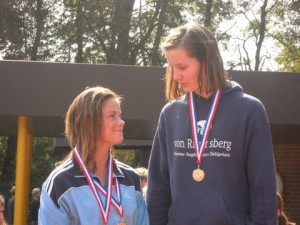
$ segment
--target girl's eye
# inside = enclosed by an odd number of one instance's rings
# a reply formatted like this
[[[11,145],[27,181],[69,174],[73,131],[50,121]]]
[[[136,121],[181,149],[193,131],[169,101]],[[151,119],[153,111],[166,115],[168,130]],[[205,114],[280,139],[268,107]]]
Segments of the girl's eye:
[[[178,66],[171,68],[174,70],[172,71],[177,70],[184,70],[188,67],[184,66]]]

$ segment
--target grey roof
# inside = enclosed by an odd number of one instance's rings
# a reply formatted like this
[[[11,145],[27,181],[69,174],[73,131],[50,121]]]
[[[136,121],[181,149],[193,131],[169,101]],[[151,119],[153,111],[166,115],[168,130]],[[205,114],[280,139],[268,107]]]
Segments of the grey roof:
[[[19,115],[25,115],[30,117],[32,121],[32,135],[62,138],[64,129],[64,115],[72,100],[87,86],[101,85],[110,88],[124,97],[122,108],[122,113],[126,123],[125,128],[125,142],[129,140],[151,144],[156,127],[160,111],[165,103],[164,88],[164,80],[165,67],[144,67],[116,65],[73,64],[17,61],[0,61],[0,132],[0,136],[17,135],[17,120]],[[243,86],[245,92],[259,98],[265,105],[270,121],[274,143],[300,143],[300,100],[300,73],[259,72],[229,71],[231,78]]]

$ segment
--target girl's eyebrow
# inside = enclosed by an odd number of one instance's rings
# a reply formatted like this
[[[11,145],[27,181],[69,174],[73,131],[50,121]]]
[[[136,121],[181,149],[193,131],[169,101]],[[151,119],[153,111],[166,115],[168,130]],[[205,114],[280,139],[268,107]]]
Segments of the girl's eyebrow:
[[[108,111],[108,113],[118,114],[122,115],[120,114],[123,112],[115,110],[112,110]]]
[[[174,65],[170,65],[168,62],[168,65],[172,67],[175,66],[181,66],[186,64],[184,62],[180,62]]]

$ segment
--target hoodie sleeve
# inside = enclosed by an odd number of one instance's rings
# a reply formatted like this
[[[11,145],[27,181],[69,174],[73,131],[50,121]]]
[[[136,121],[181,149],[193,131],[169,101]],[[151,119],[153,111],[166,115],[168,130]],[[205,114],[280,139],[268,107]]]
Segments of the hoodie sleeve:
[[[167,148],[165,127],[165,123],[163,111],[162,112],[158,124],[152,147],[150,158],[148,174],[147,204],[148,212],[149,214],[150,224],[155,225],[163,225],[168,223],[168,211],[170,207],[171,203],[171,199],[170,188],[168,163],[167,152]]]
[[[250,224],[262,224],[269,225],[277,224],[276,180],[276,171],[271,135],[267,115],[262,103],[256,109],[249,120],[248,127],[246,134],[247,146],[246,145],[247,153],[247,170],[250,194]]]

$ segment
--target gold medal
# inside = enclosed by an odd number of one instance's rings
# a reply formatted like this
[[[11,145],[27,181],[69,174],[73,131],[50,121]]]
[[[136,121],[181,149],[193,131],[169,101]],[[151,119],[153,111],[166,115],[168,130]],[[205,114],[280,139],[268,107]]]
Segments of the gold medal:
[[[117,224],[119,225],[125,225],[127,224],[123,221],[122,221]]]
[[[202,181],[203,180],[205,175],[203,170],[202,170],[199,168],[198,168],[194,170],[192,174],[194,180],[198,182]]]

